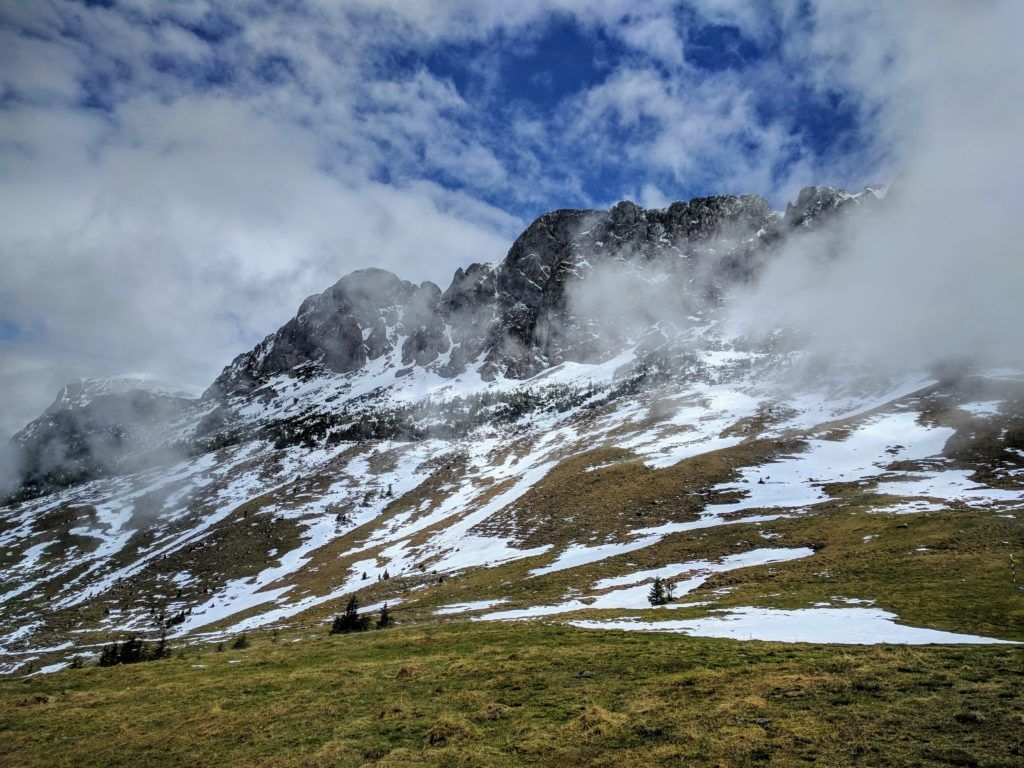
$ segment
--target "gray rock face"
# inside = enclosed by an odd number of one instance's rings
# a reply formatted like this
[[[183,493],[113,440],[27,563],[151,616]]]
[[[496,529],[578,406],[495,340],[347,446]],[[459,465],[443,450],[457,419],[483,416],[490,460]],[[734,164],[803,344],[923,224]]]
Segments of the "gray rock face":
[[[475,264],[457,271],[445,292],[429,282],[416,286],[380,269],[354,271],[323,293],[306,299],[294,319],[226,367],[206,396],[242,394],[258,389],[269,377],[310,365],[341,373],[359,370],[368,362],[397,351],[393,365],[407,374],[412,366],[431,367],[443,376],[455,376],[474,365],[486,379],[501,375],[522,379],[564,361],[591,362],[608,356],[617,344],[633,338],[657,322],[656,314],[640,312],[621,323],[610,322],[600,292],[587,288],[609,283],[608,293],[628,305],[630,287],[665,283],[660,295],[681,318],[718,304],[729,287],[754,280],[775,244],[793,231],[810,228],[879,195],[873,188],[858,197],[830,187],[807,187],[781,216],[762,197],[722,195],[677,202],[662,210],[646,210],[626,200],[607,210],[557,210],[541,215],[516,239],[504,260],[498,265]]]
[[[406,362],[427,365],[450,346],[439,311],[440,289],[430,282],[417,286],[384,270],[366,269],[351,273],[323,293],[309,297],[302,303],[296,316],[275,333],[267,337],[251,352],[240,355],[222,372],[207,394],[237,394],[255,391],[268,377],[309,364],[317,364],[330,371],[342,373],[358,370],[368,362],[391,352],[398,336],[406,336],[401,355]]]
[[[426,281],[412,294],[402,313],[401,328],[406,337],[402,347],[402,365],[414,364],[425,367],[435,361],[442,354],[448,351],[451,345],[446,329],[445,321],[439,309],[441,294],[439,287]]]
[[[815,228],[837,215],[847,215],[860,208],[874,206],[885,195],[885,189],[877,185],[868,185],[862,194],[855,195],[849,194],[843,190],[831,187],[806,187],[801,190],[796,200],[788,204],[784,217],[785,227],[789,229],[805,228]]]
[[[490,265],[476,263],[465,269],[457,269],[451,284],[441,297],[440,307],[451,328],[452,351],[448,363],[439,370],[442,375],[453,376],[465,370],[469,364],[475,360],[486,346],[497,320],[498,294],[496,269]]]
[[[676,203],[664,210],[645,210],[626,200],[607,211],[557,211],[540,216],[516,241],[496,272],[498,320],[487,339],[485,372],[517,378],[529,377],[549,366],[567,361],[592,362],[608,354],[618,332],[627,337],[629,328],[608,327],[606,308],[575,301],[578,287],[596,278],[607,282],[618,270],[653,280],[664,279],[699,302],[718,293],[713,287],[720,278],[730,282],[749,277],[752,255],[763,250],[776,217],[765,199],[754,196],[719,196]]]

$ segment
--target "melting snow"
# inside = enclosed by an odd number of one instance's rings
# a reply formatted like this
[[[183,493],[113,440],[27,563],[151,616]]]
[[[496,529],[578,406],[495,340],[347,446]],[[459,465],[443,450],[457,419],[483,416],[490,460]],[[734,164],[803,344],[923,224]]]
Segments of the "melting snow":
[[[29,675],[30,676],[41,674],[48,674],[57,672],[69,666],[71,662],[56,662],[42,667]]]
[[[900,496],[917,496],[941,499],[949,501],[959,500],[972,504],[985,505],[1000,502],[1015,502],[1024,501],[1024,491],[997,489],[979,485],[970,479],[972,471],[948,469],[936,472],[908,473],[907,479],[881,483],[876,488],[876,493]]]
[[[583,628],[637,631],[678,632],[696,636],[802,643],[876,644],[988,644],[1013,642],[978,636],[907,626],[896,623],[897,615],[875,608],[814,608],[791,610],[747,607],[704,618],[647,622],[632,620],[588,621],[571,621],[572,625]]]
[[[997,415],[1002,401],[981,401],[964,404],[958,407],[963,410],[968,412],[976,416],[982,416]]]
[[[673,587],[677,598],[689,593],[702,586],[713,573],[809,557],[815,553],[809,548],[784,549],[780,548],[763,548],[725,557],[717,561],[697,561],[667,565],[659,568],[601,580],[594,584],[594,590],[611,590],[584,598],[573,599],[556,605],[544,605],[489,613],[478,618],[486,620],[503,620],[528,618],[587,609],[646,609],[652,607],[647,599],[650,589],[647,583],[657,577],[672,579],[681,575],[688,575],[687,580],[674,582]]]
[[[433,612],[436,615],[445,615],[475,611],[485,610],[507,602],[506,598],[501,599],[485,600],[451,604],[442,606]]]
[[[871,511],[875,513],[883,513],[900,515],[939,511],[944,509],[946,505],[931,502],[924,500],[913,500],[889,505],[882,507],[875,507]]]
[[[900,460],[918,460],[937,455],[955,431],[949,428],[931,428],[918,425],[916,412],[902,412],[872,417],[860,424],[843,440],[811,439],[805,452],[760,466],[743,469],[740,482],[718,486],[717,491],[746,491],[747,496],[739,502],[711,507],[720,515],[749,509],[810,506],[827,500],[822,484],[854,481],[881,474],[889,463]]]

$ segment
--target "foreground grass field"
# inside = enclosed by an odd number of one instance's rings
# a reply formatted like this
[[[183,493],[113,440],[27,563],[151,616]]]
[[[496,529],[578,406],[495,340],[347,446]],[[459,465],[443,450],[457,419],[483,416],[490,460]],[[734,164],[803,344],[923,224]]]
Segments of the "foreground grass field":
[[[186,649],[168,660],[107,669],[92,668],[0,682],[0,764],[7,766],[641,766],[646,765],[741,766],[755,765],[1024,766],[1024,651],[1016,647],[849,647],[743,643],[678,636],[586,631],[537,622],[505,624],[457,622],[448,624],[396,628],[359,635],[260,635],[247,650]]]

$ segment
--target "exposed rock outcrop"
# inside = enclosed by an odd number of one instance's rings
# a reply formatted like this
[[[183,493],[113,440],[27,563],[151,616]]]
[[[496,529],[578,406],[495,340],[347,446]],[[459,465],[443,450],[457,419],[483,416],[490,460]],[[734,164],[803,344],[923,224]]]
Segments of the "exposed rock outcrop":
[[[322,293],[307,298],[300,307],[297,315],[276,332],[268,336],[250,352],[238,356],[219,376],[207,394],[244,394],[258,388],[270,377],[311,363],[330,371],[344,373],[360,369],[367,363],[393,351],[400,338],[403,364],[428,365],[450,346],[439,309],[441,291],[435,284],[426,282],[418,286],[382,269],[364,269],[349,274]]]
[[[430,282],[417,286],[381,269],[354,271],[323,293],[306,299],[294,319],[229,365],[206,394],[213,396],[244,394],[258,389],[272,376],[311,365],[342,374],[360,369],[368,363],[397,350],[393,365],[406,373],[409,366],[433,367],[441,376],[455,376],[475,365],[483,377],[525,378],[564,361],[590,362],[605,356],[615,347],[584,302],[574,301],[575,290],[596,272],[627,265],[640,280],[666,281],[688,297],[690,310],[718,302],[728,286],[754,278],[769,247],[784,234],[783,218],[762,197],[721,195],[674,203],[664,210],[647,210],[625,200],[607,211],[566,209],[545,213],[529,225],[514,242],[504,260],[496,265],[474,264],[458,270],[444,293]],[[785,219],[791,228],[837,209],[844,198],[836,190],[805,191]],[[630,328],[613,328],[610,335],[628,337]]]

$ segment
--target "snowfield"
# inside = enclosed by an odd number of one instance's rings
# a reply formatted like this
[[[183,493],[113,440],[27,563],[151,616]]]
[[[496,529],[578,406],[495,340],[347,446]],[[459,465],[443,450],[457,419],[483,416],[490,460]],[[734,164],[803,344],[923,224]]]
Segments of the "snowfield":
[[[604,400],[638,358],[634,350],[597,365],[563,363],[528,381],[484,381],[474,372],[449,380],[423,369],[396,380],[391,360],[374,361],[356,375],[274,379],[275,398],[242,400],[234,407],[237,420],[256,427],[301,414],[328,412],[360,397],[387,408],[427,402],[439,404],[482,393],[572,386],[584,393],[564,407],[536,409],[507,422],[476,425],[463,437],[274,446],[268,439],[253,439],[133,475],[105,478],[0,509],[0,549],[9,577],[0,598],[0,658],[10,672],[52,644],[51,618],[95,605],[102,615],[75,619],[74,631],[100,638],[156,631],[148,604],[187,614],[169,633],[178,638],[215,636],[286,623],[319,606],[333,606],[387,574],[409,580],[406,592],[387,602],[415,606],[419,589],[434,580],[536,557],[527,578],[539,579],[651,548],[667,539],[740,523],[762,523],[814,513],[816,507],[830,501],[829,484],[852,484],[879,499],[873,511],[892,515],[939,513],[952,502],[1003,510],[1022,508],[1024,490],[978,484],[973,471],[953,464],[943,454],[956,429],[922,418],[920,397],[935,382],[917,375],[878,384],[781,389],[755,373],[768,363],[761,353],[715,348],[701,353],[702,378],[659,390]],[[527,531],[491,526],[565,460],[603,446],[624,449],[653,469],[668,468],[694,456],[740,445],[751,436],[735,426],[754,423],[758,440],[794,439],[799,448],[736,471],[735,478],[711,489],[740,499],[723,503],[708,502],[696,518],[631,528],[603,542],[582,535],[575,541],[523,546]],[[983,642],[987,639],[897,625],[893,615],[871,608],[811,608],[787,611],[752,608],[672,622],[574,621],[577,626],[815,642]],[[675,581],[678,596],[698,590],[711,574],[815,556],[809,548],[764,547],[710,561],[681,562],[603,578],[558,601],[494,611],[505,600],[472,600],[436,607],[430,613],[443,617],[470,614],[477,620],[527,619],[586,610],[646,610],[649,581],[658,576]],[[251,507],[264,519],[295,528],[298,545],[254,553],[244,576],[225,579],[194,603],[175,598],[209,577],[188,569],[163,573],[161,564],[201,546],[226,527],[246,520]],[[962,412],[983,420],[1001,419],[1003,400],[974,400],[958,405]],[[147,603],[124,608],[111,596],[148,579]],[[39,523],[68,513],[74,520],[59,537]],[[325,581],[316,574],[336,562],[345,563],[343,575]],[[455,473],[443,483],[434,482],[439,470]]]
[[[788,549],[777,549],[765,548],[723,558],[717,562],[699,561],[669,565],[656,569],[600,580],[593,585],[593,592],[590,596],[574,599],[555,605],[543,605],[522,609],[488,613],[476,618],[484,620],[504,620],[528,618],[584,610],[644,609],[653,607],[648,600],[650,584],[655,578],[672,579],[676,598],[681,597],[699,588],[711,574],[808,557],[814,554],[810,548]],[[677,607],[669,603],[668,608]],[[682,575],[687,578],[679,580]]]
[[[749,607],[726,611],[706,618],[647,622],[626,619],[602,621],[577,620],[569,623],[580,628],[631,631],[677,632],[696,636],[795,643],[844,644],[1003,644],[1009,641],[907,626],[896,623],[894,614],[872,608],[814,608],[787,610]]]

